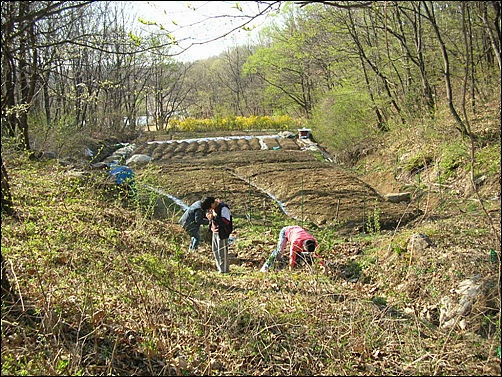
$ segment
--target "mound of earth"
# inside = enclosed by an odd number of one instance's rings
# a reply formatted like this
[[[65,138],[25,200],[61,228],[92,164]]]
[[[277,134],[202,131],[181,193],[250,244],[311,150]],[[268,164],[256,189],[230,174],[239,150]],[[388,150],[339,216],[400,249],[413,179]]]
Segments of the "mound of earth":
[[[310,140],[272,135],[251,136],[247,135],[234,135],[230,137],[219,137],[145,142],[138,145],[134,153],[150,155],[154,160],[147,169],[156,169],[161,190],[187,204],[208,195],[222,198],[231,206],[234,216],[262,220],[279,211],[299,221],[311,223],[318,226],[336,226],[349,230],[393,229],[398,225],[403,225],[420,215],[420,211],[411,203],[391,203],[375,189],[338,165],[322,157],[328,155],[315,143]],[[170,203],[165,206],[167,211],[179,210],[178,206]]]

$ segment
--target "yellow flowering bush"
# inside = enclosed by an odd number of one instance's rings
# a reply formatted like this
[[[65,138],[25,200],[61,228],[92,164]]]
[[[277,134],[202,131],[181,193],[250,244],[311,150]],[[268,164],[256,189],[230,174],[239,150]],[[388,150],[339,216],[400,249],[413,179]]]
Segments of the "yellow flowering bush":
[[[300,121],[292,118],[289,116],[281,115],[283,116],[256,116],[242,117],[242,116],[206,119],[198,119],[190,117],[183,120],[170,120],[168,129],[191,132],[200,131],[223,131],[246,130],[285,130],[294,129],[300,127]]]

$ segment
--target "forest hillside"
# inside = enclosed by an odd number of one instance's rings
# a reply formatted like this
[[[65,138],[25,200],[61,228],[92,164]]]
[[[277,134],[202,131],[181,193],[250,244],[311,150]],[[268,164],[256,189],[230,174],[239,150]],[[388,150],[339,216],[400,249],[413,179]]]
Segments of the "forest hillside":
[[[487,106],[472,124],[476,144],[475,185],[471,183],[467,141],[454,133],[447,137],[450,148],[442,149],[436,133],[444,125],[439,122],[437,128],[405,127],[383,135],[372,152],[348,166],[320,160],[320,153],[295,146],[299,139],[283,141],[280,149],[249,151],[220,150],[202,157],[186,151],[179,156],[135,166],[137,197],[126,201],[103,177],[90,169],[90,161],[71,162],[43,157],[33,159],[13,148],[4,148],[2,156],[9,173],[14,210],[13,216],[2,213],[2,257],[6,265],[2,275],[11,286],[2,295],[2,375],[500,375],[500,105]],[[311,164],[319,173],[337,164],[334,186],[342,176],[347,184],[338,190],[358,199],[370,194],[349,182],[365,182],[376,194],[366,208],[368,227],[340,222],[322,224],[286,215],[253,186],[235,183],[236,175],[259,168],[268,169],[256,183],[286,199],[291,194],[280,187],[286,176],[278,166],[282,162],[301,170],[289,170],[293,175]],[[235,226],[230,274],[217,274],[209,242],[204,241],[199,252],[188,252],[189,237],[177,223],[182,210],[166,196],[147,187],[177,195],[187,202],[207,194],[223,197],[233,208]],[[281,226],[300,223],[316,236],[328,271],[322,272],[317,262],[289,271],[282,260],[266,275],[258,270],[275,246]],[[385,207],[373,206],[373,201],[391,192],[408,192],[412,199],[400,207],[403,215],[413,206],[417,213],[406,221],[384,228]],[[162,140],[162,134],[149,134],[135,141],[138,149],[149,140]],[[307,210],[312,189],[297,192]],[[408,154],[396,162],[396,156],[405,144]],[[195,135],[179,134],[174,138],[189,139]],[[422,165],[425,150],[430,158]]]
[[[306,375],[501,376],[501,239],[501,48],[502,10],[500,1],[320,1],[192,2],[183,5],[195,18],[180,19],[174,6],[183,2],[80,1],[1,1],[1,262],[2,278],[1,375],[181,375]],[[229,238],[230,272],[218,274],[207,225],[203,226],[200,250],[189,252],[190,237],[178,222],[186,207],[206,196],[220,198],[230,206],[234,228]],[[317,239],[319,257],[289,269],[287,255],[281,255],[267,273],[259,270],[276,247],[283,227],[298,224]],[[192,46],[212,47],[214,42],[247,36],[255,30],[260,35],[204,60],[184,59]],[[215,12],[220,5],[228,6],[228,11]],[[218,32],[213,40],[205,31]]]

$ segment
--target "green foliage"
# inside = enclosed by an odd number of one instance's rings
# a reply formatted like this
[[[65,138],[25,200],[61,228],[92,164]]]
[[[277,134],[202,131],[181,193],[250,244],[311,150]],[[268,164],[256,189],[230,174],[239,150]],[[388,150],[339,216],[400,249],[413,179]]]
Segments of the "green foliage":
[[[335,228],[331,227],[332,228],[326,228],[322,234],[322,238],[318,237],[318,241],[322,248],[321,253],[322,251],[323,250],[328,250],[333,249],[336,245],[337,243],[342,242],[337,234],[337,233]]]
[[[381,211],[376,204],[367,218],[371,234],[354,235],[339,233],[336,228],[320,227],[314,229],[330,274],[323,275],[307,270],[279,270],[267,275],[258,273],[259,265],[275,245],[279,229],[295,221],[275,213],[261,222],[259,217],[235,218],[239,234],[233,250],[244,261],[231,267],[231,275],[215,274],[213,256],[207,247],[196,253],[186,253],[186,236],[172,218],[151,221],[149,216],[160,195],[138,188],[139,205],[124,207],[109,197],[111,192],[98,190],[98,180],[85,175],[74,176],[56,164],[28,161],[25,157],[9,162],[19,219],[2,216],[2,255],[8,259],[9,272],[15,272],[16,289],[21,293],[27,308],[34,307],[33,316],[13,311],[19,304],[11,306],[2,301],[2,375],[94,375],[98,374],[199,375],[209,374],[336,375],[360,373],[361,360],[377,374],[400,374],[405,362],[410,374],[434,375],[435,369],[425,362],[416,362],[417,354],[427,354],[431,348],[442,350],[438,357],[455,354],[464,362],[445,365],[444,374],[459,374],[478,370],[480,357],[491,368],[499,341],[500,326],[495,315],[477,316],[483,323],[485,337],[472,332],[469,338],[444,342],[444,332],[411,312],[398,318],[392,316],[413,306],[418,293],[426,308],[448,293],[455,282],[478,271],[487,276],[485,265],[494,270],[485,249],[480,260],[478,250],[491,238],[487,230],[475,231],[462,227],[462,222],[425,222],[439,231],[421,231],[440,243],[441,248],[431,253],[432,263],[423,256],[396,258],[393,253],[402,254],[412,229],[390,236],[379,230]],[[161,177],[162,168],[149,166],[136,175],[139,182],[169,188],[169,177]],[[479,207],[465,205],[461,210],[475,223],[480,223]],[[461,236],[469,239],[467,253],[455,243]],[[402,339],[405,347],[394,348],[396,338]],[[16,342],[16,333],[22,337],[22,348]],[[426,343],[416,333],[423,333],[429,339]],[[491,151],[481,158],[488,160]]]
[[[380,297],[376,296],[371,299],[371,301],[375,304],[381,306],[385,306],[387,305],[387,301],[384,297]]]
[[[307,124],[312,130],[318,140],[329,147],[334,153],[338,153],[352,149],[374,132],[374,115],[371,111],[372,106],[369,98],[364,92],[353,89],[337,89],[327,94],[319,105],[314,109],[312,118]]]
[[[363,268],[361,266],[358,262],[353,260],[349,260],[345,267],[344,276],[349,279],[356,278],[360,278],[361,274]]]
[[[466,165],[469,158],[469,152],[466,145],[460,140],[456,142],[452,142],[444,144],[441,151],[442,155],[440,160],[439,165],[441,176],[441,184],[445,181],[454,176],[458,168],[463,165]]]
[[[500,174],[501,168],[501,150],[500,139],[498,139],[498,142],[487,146],[483,148],[477,148],[475,154],[475,171],[478,176],[485,175],[493,176],[492,175]]]
[[[375,200],[375,204],[372,212],[368,214],[365,224],[365,231],[369,232],[371,234],[379,234],[381,230],[380,215],[382,211],[381,210],[377,205],[377,203]]]
[[[414,174],[418,173],[427,167],[431,165],[434,160],[433,156],[427,151],[420,151],[409,159],[404,167],[405,171],[409,172],[410,174]]]
[[[397,243],[393,243],[392,245],[392,249],[394,253],[395,253],[399,256],[406,252],[406,245],[404,245]]]

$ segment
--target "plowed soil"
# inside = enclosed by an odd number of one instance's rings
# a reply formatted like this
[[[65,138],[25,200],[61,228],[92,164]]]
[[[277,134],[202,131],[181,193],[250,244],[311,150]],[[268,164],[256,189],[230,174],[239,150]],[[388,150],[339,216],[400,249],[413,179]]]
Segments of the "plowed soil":
[[[273,213],[281,213],[296,220],[318,226],[335,226],[339,229],[352,232],[365,230],[372,226],[378,226],[380,230],[393,229],[398,225],[403,225],[420,215],[419,210],[411,203],[391,203],[383,197],[388,192],[380,192],[347,170],[325,158],[330,154],[311,139],[304,140],[297,137],[281,137],[274,134],[246,135],[242,134],[225,137],[200,138],[171,140],[152,140],[138,143],[134,153],[150,155],[154,160],[147,168],[156,170],[162,190],[188,205],[207,195],[219,197],[231,206],[234,217],[242,217],[264,221]],[[168,207],[179,211],[178,205]]]

